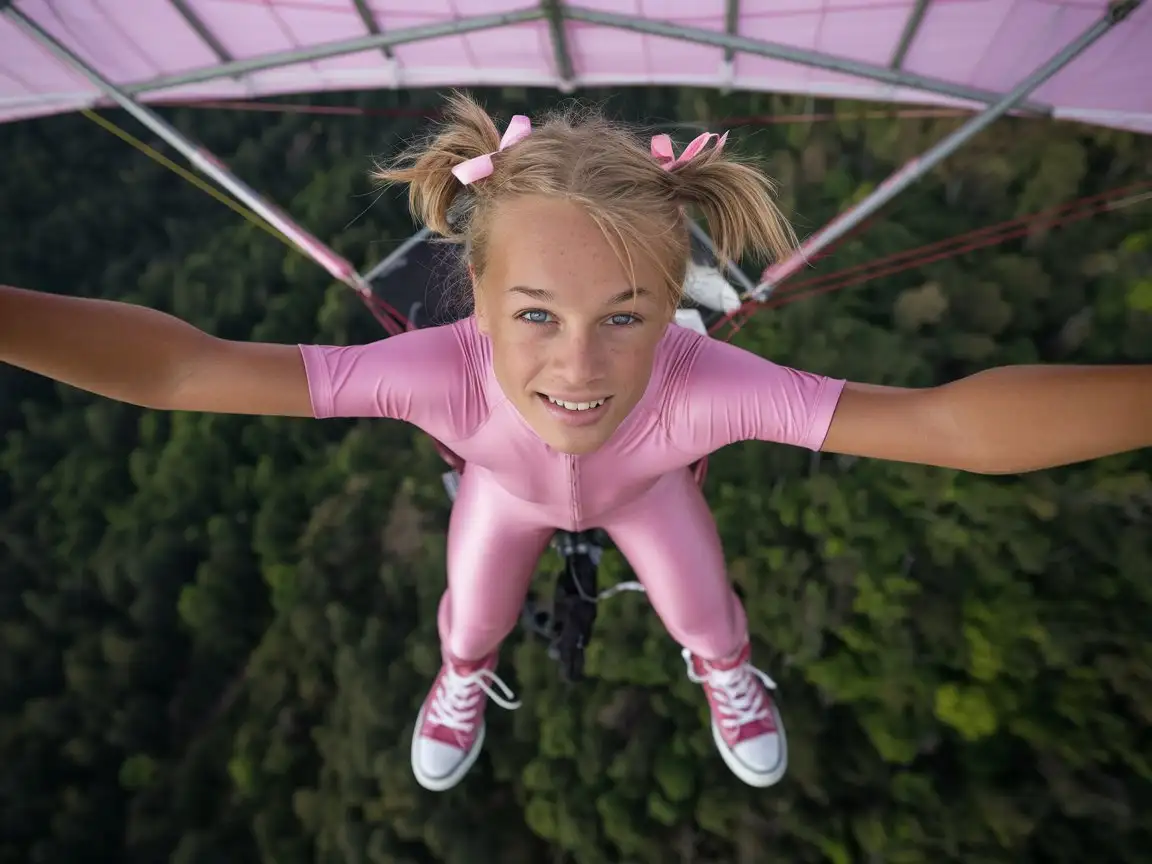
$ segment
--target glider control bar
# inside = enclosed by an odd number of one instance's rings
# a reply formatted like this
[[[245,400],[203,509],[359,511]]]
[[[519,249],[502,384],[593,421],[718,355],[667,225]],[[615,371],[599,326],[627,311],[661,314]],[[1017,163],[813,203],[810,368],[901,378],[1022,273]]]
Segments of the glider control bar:
[[[53,54],[89,80],[125,110],[184,155],[194,167],[218,183],[246,204],[334,277],[365,296],[371,295],[371,289],[349,262],[301,227],[229,171],[220,160],[188,138],[152,110],[140,104],[100,74],[14,6],[0,9],[0,13],[26,32]]]
[[[999,100],[974,116],[923,154],[907,163],[891,175],[863,200],[842,213],[813,235],[792,255],[766,269],[761,277],[761,282],[750,294],[750,300],[762,301],[768,298],[779,284],[800,270],[807,260],[849,232],[1021,101],[1066,66],[1107,32],[1127,18],[1144,0],[1124,0],[1112,4],[1105,15]]]

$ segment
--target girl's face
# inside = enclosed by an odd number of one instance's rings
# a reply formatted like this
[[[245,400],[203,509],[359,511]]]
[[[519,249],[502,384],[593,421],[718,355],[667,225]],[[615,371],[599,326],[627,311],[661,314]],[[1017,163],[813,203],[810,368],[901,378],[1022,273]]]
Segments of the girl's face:
[[[641,398],[650,379],[656,348],[674,314],[656,266],[633,251],[634,285],[626,268],[591,217],[577,205],[563,200],[531,197],[508,202],[494,214],[489,237],[488,264],[482,283],[474,282],[478,326],[491,340],[495,375],[502,390],[538,435],[553,449],[570,454],[589,453],[603,444]]]

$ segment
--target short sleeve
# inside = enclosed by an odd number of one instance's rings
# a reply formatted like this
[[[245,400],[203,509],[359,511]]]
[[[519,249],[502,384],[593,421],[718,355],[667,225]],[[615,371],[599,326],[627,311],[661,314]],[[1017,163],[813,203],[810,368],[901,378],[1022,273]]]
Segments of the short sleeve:
[[[299,345],[307,376],[313,413],[316,418],[351,417],[389,418],[409,422],[446,444],[469,436],[485,419],[486,403],[474,337],[461,322],[449,325],[407,332],[365,345],[343,346]]]
[[[788,444],[816,451],[822,447],[846,381],[781,366],[750,351],[708,337],[695,337],[693,347],[695,356],[681,366],[683,378],[670,412],[670,432],[679,449],[705,455],[737,441],[757,440]]]

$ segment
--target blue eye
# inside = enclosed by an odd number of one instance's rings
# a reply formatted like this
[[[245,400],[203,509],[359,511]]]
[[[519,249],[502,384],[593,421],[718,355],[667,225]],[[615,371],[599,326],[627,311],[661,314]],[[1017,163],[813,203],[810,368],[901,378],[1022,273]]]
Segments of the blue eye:
[[[531,324],[542,325],[553,323],[552,314],[544,310],[530,309],[518,313],[516,317],[521,320]],[[627,327],[640,323],[639,317],[630,313],[616,313],[608,317],[608,322],[613,326]]]
[[[609,320],[616,326],[628,326],[634,324],[639,323],[639,319],[636,316],[629,313],[618,313],[611,316]]]
[[[544,324],[549,323],[549,313],[543,310],[526,310],[518,316],[520,319],[533,324]]]

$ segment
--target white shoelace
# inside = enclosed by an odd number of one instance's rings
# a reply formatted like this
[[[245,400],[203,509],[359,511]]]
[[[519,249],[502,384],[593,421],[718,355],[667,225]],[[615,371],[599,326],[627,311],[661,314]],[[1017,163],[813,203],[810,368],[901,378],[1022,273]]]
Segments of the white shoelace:
[[[461,732],[469,733],[473,730],[483,694],[488,696],[498,705],[508,710],[516,710],[522,703],[514,700],[512,690],[494,673],[486,667],[465,675],[458,674],[450,665],[446,671],[427,714],[427,721]],[[496,693],[488,683],[489,681],[503,692],[503,696]]]
[[[770,690],[776,690],[776,684],[767,674],[746,662],[728,671],[709,667],[706,676],[699,676],[693,669],[691,652],[684,648],[683,655],[687,665],[689,679],[695,683],[702,684],[707,683],[714,691],[718,711],[721,715],[721,723],[725,728],[734,729],[756,720],[767,719],[771,716],[770,707],[755,683],[757,678]]]

